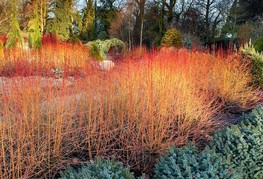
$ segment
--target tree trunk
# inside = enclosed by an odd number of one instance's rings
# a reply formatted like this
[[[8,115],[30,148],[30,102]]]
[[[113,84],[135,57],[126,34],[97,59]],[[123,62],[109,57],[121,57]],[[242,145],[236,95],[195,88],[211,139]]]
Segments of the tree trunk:
[[[166,3],[166,0],[163,0],[163,4],[164,2],[166,7],[167,7],[168,11],[167,18],[167,22],[168,26],[170,26],[171,28],[174,16],[173,14],[174,12],[173,13],[175,5],[177,1],[178,0],[170,0],[168,5],[167,1]]]
[[[220,20],[218,20],[220,16],[221,12],[219,12],[214,21],[212,29],[212,39],[214,39],[216,34],[216,29],[217,25],[222,21]]]
[[[146,0],[135,0],[137,3],[139,7],[140,11],[140,53],[142,50],[142,45],[143,35],[144,19],[144,11]]]
[[[144,23],[144,19],[142,15],[141,21],[140,34],[140,52],[142,50],[142,46],[143,36],[143,31]]]
[[[210,4],[210,0],[207,0],[206,3],[206,9],[205,18],[206,26],[205,24],[206,34],[206,42],[208,42],[210,37],[210,33],[209,26],[210,26],[209,21],[209,16]]]

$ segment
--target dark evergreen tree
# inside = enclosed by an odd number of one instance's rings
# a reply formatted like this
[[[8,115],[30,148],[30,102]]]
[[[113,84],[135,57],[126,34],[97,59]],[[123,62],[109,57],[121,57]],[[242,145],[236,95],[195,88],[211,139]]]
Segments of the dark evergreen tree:
[[[55,2],[51,3],[51,7],[50,16],[47,27],[47,31],[54,34],[58,35],[61,40],[69,40],[74,31],[73,22],[73,1],[71,0],[65,0],[67,1],[61,0],[56,0]]]
[[[95,8],[93,4],[93,0],[86,0],[86,8],[84,9],[83,16],[83,23],[81,31],[80,36],[82,40],[94,40],[95,38]]]
[[[96,32],[99,36],[100,32],[103,32],[104,34],[106,33],[108,37],[109,35],[110,24],[116,19],[118,11],[116,7],[114,6],[114,2],[117,0],[101,0],[100,2],[100,6],[97,7],[96,19],[97,27]]]

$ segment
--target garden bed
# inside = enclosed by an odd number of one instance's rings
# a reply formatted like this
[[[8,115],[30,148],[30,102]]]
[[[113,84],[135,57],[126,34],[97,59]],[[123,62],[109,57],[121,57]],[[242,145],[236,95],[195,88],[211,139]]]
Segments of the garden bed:
[[[239,122],[241,114],[249,111],[262,104],[262,93],[257,85],[254,85],[249,64],[239,59],[236,55],[222,56],[215,56],[199,52],[190,52],[184,49],[178,50],[174,49],[167,51],[144,53],[134,62],[134,56],[129,56],[109,71],[91,70],[86,58],[82,55],[84,62],[79,64],[72,63],[87,73],[81,76],[61,75],[58,79],[51,76],[1,77],[0,114],[0,146],[1,150],[0,159],[0,176],[7,178],[57,178],[69,165],[76,168],[81,165],[89,163],[97,158],[115,158],[137,174],[147,173],[151,177],[154,173],[154,166],[161,155],[165,154],[170,147],[180,147],[190,144],[195,145],[201,150],[208,144],[215,132],[226,125]],[[54,68],[52,60],[48,58],[50,66],[44,66],[49,70]],[[33,52],[31,59],[38,56]],[[62,61],[58,67],[63,69]],[[38,70],[35,68],[27,68],[31,70]],[[65,57],[69,57],[64,50]],[[6,68],[5,64],[1,68]]]

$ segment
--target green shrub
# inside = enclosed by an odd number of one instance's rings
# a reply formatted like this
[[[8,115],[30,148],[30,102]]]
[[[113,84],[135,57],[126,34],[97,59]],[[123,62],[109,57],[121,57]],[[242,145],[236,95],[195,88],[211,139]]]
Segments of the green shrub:
[[[90,52],[90,55],[95,59],[99,61],[101,61],[106,60],[107,56],[107,54],[109,51],[111,47],[117,47],[119,51],[121,51],[125,48],[125,44],[120,40],[115,38],[111,39],[110,39],[103,41],[99,40],[93,41],[88,42],[87,44],[89,48]]]
[[[92,57],[97,61],[103,61],[105,59],[104,55],[101,51],[99,44],[94,42],[92,44],[91,42],[88,44],[89,48],[89,53],[91,57]]]
[[[164,36],[161,43],[163,45],[161,46],[168,47],[177,47],[175,48],[182,47],[183,45],[183,43],[182,38],[179,32],[174,28],[168,30],[167,31]]]
[[[212,149],[221,156],[221,157],[225,159],[234,167],[236,171],[242,171],[242,178],[255,179],[263,178],[263,107],[253,110],[249,115],[245,115],[242,120],[240,124],[225,128],[214,135],[213,139],[209,145],[207,149]]]
[[[230,178],[235,178],[234,171],[229,169],[228,165],[216,154],[210,150],[206,150],[199,154],[195,147],[186,147],[180,148],[171,148],[166,156],[161,157],[157,164],[155,166],[155,174],[154,178],[159,179],[172,179],[174,178],[179,179],[190,178],[188,179],[197,178],[210,179],[223,178],[221,179]]]
[[[112,38],[114,39],[110,39],[103,41],[103,51],[106,55],[108,53],[111,48],[118,48],[116,49],[120,52],[123,51],[124,47],[125,49],[125,44],[120,40],[116,38]]]
[[[257,39],[254,45],[255,50],[258,52],[263,52],[263,35]]]
[[[263,87],[263,54],[257,53],[253,47],[249,47],[247,44],[241,51],[241,53],[244,59],[246,60],[250,60],[250,62],[252,69],[253,76],[255,77],[255,81],[259,84],[262,89]]]
[[[93,163],[89,165],[80,167],[76,170],[70,167],[69,167],[67,171],[61,173],[61,179],[88,179],[135,179],[134,175],[126,168],[124,168],[123,164],[119,162],[115,162],[114,160],[96,159],[97,160]]]

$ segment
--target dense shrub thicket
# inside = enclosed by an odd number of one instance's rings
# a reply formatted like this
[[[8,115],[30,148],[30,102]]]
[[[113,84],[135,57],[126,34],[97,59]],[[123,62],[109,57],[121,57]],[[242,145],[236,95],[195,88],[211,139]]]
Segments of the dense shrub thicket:
[[[42,39],[42,44],[39,49],[21,53],[20,48],[4,49],[5,57],[1,59],[0,68],[1,75],[5,77],[14,77],[14,79],[2,78],[3,82],[7,82],[0,86],[3,90],[0,96],[0,106],[2,110],[0,116],[0,144],[2,148],[0,156],[0,178],[51,178],[68,165],[74,166],[101,156],[109,158],[115,157],[125,164],[130,166],[133,171],[146,173],[152,170],[158,156],[172,146],[182,146],[189,141],[201,146],[209,139],[211,134],[220,127],[218,118],[223,116],[226,108],[246,110],[254,107],[261,99],[259,90],[253,83],[249,66],[232,54],[228,58],[197,52],[190,52],[183,49],[177,50],[171,49],[151,53],[135,51],[123,58],[125,63],[117,63],[118,67],[108,73],[92,69],[90,62],[88,46],[79,44],[60,42],[50,36]],[[60,79],[45,78],[51,76]],[[33,75],[29,78],[24,76]]]
[[[213,139],[207,148],[212,149],[217,153],[221,155],[220,157],[228,161],[230,165],[238,171],[242,173],[242,178],[256,179],[263,178],[263,106],[254,110],[249,114],[244,116],[241,123],[237,125],[233,125],[224,129],[223,129],[214,135]]]

